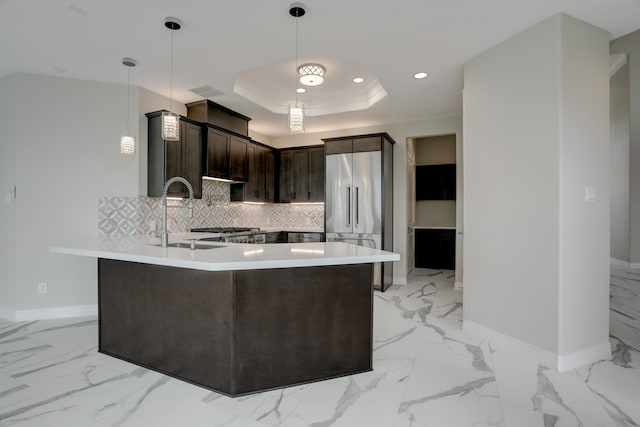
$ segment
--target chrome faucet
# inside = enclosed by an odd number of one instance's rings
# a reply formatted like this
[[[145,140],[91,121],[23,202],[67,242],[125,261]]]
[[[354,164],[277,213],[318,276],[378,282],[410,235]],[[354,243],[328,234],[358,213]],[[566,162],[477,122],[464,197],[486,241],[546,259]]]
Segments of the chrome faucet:
[[[162,196],[162,222],[161,245],[162,248],[166,248],[168,245],[167,218],[167,207],[176,208],[187,208],[189,211],[189,218],[193,218],[193,200],[194,194],[192,185],[183,177],[171,177],[165,184]],[[167,206],[167,194],[169,186],[176,182],[180,182],[187,186],[189,193],[189,201],[187,206],[182,205],[178,206]]]

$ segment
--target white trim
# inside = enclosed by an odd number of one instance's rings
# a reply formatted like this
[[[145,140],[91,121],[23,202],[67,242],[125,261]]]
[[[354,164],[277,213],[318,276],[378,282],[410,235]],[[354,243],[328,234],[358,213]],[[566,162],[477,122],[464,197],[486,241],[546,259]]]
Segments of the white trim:
[[[611,347],[609,341],[578,351],[570,353],[566,355],[562,355],[558,357],[558,365],[557,370],[560,372],[564,372],[592,364],[593,363],[603,360],[607,360],[611,359]]]
[[[468,335],[477,339],[483,339],[506,347],[525,352],[534,357],[539,364],[557,369],[558,363],[558,358],[555,354],[526,343],[515,338],[506,335],[494,330],[478,324],[467,319],[463,320],[463,332]]]
[[[0,318],[6,319],[10,321],[15,321],[15,312],[12,310],[8,308],[4,307],[0,307]]]
[[[393,276],[393,284],[396,285],[406,285],[407,283],[407,277],[405,276]]]
[[[610,343],[608,341],[595,346],[564,355],[559,356],[547,351],[473,322],[465,318],[463,325],[463,332],[468,335],[477,339],[483,339],[519,351],[525,352],[535,358],[539,364],[553,368],[560,372],[565,372],[603,360],[611,359]]]
[[[457,290],[463,290],[463,282],[459,281],[455,281],[454,284],[454,289]]]
[[[631,263],[630,266],[631,269],[640,269],[640,263]]]
[[[627,268],[631,268],[630,267],[631,264],[627,261],[617,259],[613,258],[610,258],[610,264]]]
[[[97,316],[98,312],[98,307],[96,303],[92,305],[88,305],[68,306],[48,308],[38,309],[18,310],[14,311],[13,319],[9,319],[16,322],[23,321],[38,320],[89,316]]]

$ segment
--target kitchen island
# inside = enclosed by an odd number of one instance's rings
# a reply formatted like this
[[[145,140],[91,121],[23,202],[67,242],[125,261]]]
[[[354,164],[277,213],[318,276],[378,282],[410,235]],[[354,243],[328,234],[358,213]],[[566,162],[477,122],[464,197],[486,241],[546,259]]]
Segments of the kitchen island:
[[[99,351],[104,353],[231,396],[240,395],[372,370],[373,262],[399,261],[398,254],[337,242],[258,245],[227,245],[198,243],[199,249],[176,247],[163,248],[144,238],[94,238],[68,245],[50,248],[53,252],[98,258]]]

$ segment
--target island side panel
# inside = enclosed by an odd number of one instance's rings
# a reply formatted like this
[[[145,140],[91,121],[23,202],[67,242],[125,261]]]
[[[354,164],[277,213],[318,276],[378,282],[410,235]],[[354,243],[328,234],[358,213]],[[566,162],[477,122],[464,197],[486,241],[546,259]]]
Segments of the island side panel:
[[[347,265],[280,269],[235,271],[236,293],[236,330],[235,345],[237,393],[241,394],[372,370],[373,286],[373,264]]]
[[[232,272],[213,272],[103,259],[99,259],[99,304],[100,352],[132,362],[202,386],[234,395],[233,379],[231,373],[232,360],[233,294]]]

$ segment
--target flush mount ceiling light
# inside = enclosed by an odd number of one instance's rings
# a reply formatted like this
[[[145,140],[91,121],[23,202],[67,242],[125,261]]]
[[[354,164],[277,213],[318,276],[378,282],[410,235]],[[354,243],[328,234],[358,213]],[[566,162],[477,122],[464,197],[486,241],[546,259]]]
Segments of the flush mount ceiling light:
[[[322,84],[324,80],[324,75],[326,70],[324,66],[320,64],[316,63],[306,63],[298,67],[298,74],[300,83],[307,86],[316,86]]]
[[[172,98],[173,76],[173,59],[174,37],[174,32],[180,29],[182,24],[179,19],[172,17],[166,17],[164,24],[165,27],[171,30],[171,56],[170,79],[170,101],[169,112],[162,112],[162,138],[166,141],[179,141],[179,119],[178,115],[172,112]]]
[[[364,82],[366,80],[362,77],[355,77],[352,79],[353,83],[359,84]]]
[[[428,75],[428,73],[424,72],[419,72],[413,75],[415,76],[412,76],[416,79],[423,79],[427,77]]]
[[[297,93],[301,94],[306,92],[306,89],[301,87],[299,88],[297,88],[296,91]]]
[[[296,91],[295,104],[288,106],[288,124],[290,132],[304,132],[304,111],[301,105],[298,104],[298,93],[304,93],[300,91],[301,88],[297,88]],[[298,44],[299,22],[298,18],[302,17],[306,13],[304,4],[297,2],[295,2],[290,5],[289,14],[296,18],[295,57],[296,75],[297,77],[299,72],[298,61]]]
[[[130,129],[129,125],[130,121],[130,70],[137,65],[137,60],[131,58],[126,57],[122,59],[122,64],[127,67],[127,135],[130,135]],[[135,154],[135,138],[132,136],[122,136],[120,142],[120,154],[130,155]]]

